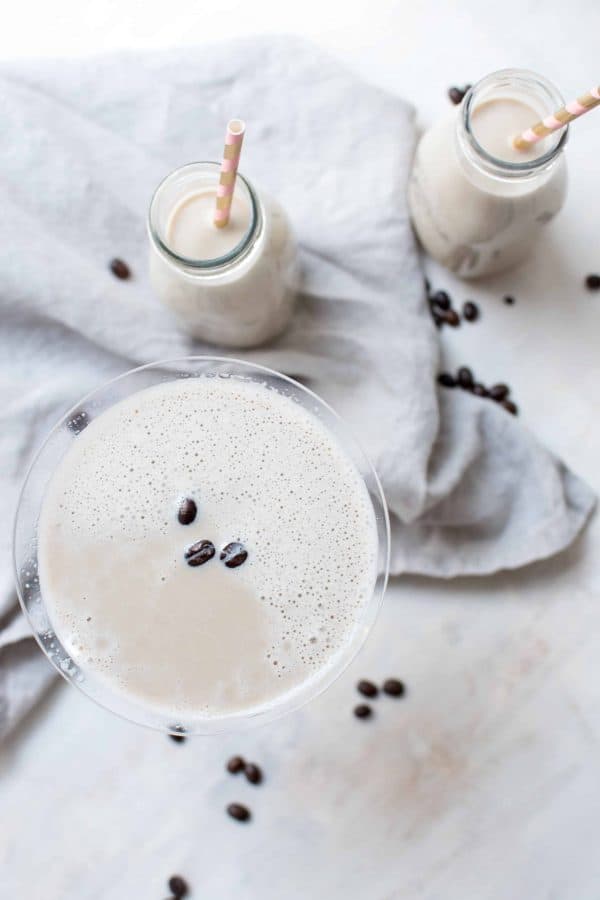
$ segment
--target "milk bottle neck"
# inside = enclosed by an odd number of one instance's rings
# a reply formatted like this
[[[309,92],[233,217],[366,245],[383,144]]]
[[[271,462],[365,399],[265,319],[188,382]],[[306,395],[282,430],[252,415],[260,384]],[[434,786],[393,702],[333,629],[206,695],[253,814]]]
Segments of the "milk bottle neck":
[[[247,179],[238,172],[236,176],[235,191],[248,209],[248,227],[237,245],[221,255],[213,258],[188,258],[177,253],[168,238],[167,225],[171,214],[178,203],[188,195],[197,192],[216,190],[219,179],[220,163],[205,161],[186,165],[174,171],[159,184],[152,198],[148,216],[148,231],[151,242],[157,251],[175,268],[188,274],[199,277],[226,272],[236,267],[251,252],[263,230],[264,213],[262,204],[256,191]]]
[[[456,150],[461,164],[469,179],[480,186],[495,193],[533,187],[547,179],[561,161],[563,149],[568,137],[568,127],[556,132],[538,156],[534,159],[510,160],[495,156],[483,147],[475,135],[473,128],[473,114],[481,104],[501,100],[511,99],[531,107],[539,120],[548,115],[563,105],[563,99],[558,90],[545,78],[527,70],[506,69],[491,74],[478,82],[469,90],[457,112],[455,131]]]

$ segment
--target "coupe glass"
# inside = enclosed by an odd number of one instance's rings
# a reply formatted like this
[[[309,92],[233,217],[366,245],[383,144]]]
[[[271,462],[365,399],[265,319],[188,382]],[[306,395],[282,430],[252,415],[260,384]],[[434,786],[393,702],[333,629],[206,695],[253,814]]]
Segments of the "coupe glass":
[[[267,721],[299,707],[322,692],[333,683],[355,656],[369,633],[381,604],[387,581],[389,560],[389,522],[385,500],[376,472],[340,417],[318,396],[292,378],[264,367],[228,358],[201,356],[157,362],[129,371],[100,387],[80,401],[53,428],[31,464],[19,499],[14,528],[14,568],[20,602],[35,637],[46,656],[64,678],[101,706],[131,721],[169,733],[208,734],[238,730],[246,725]],[[145,388],[182,378],[227,378],[261,383],[287,396],[307,409],[325,425],[355,465],[365,483],[374,511],[378,541],[377,575],[372,594],[362,609],[345,645],[330,662],[294,690],[253,711],[217,716],[191,716],[173,721],[171,717],[111,688],[108,682],[91,677],[67,652],[53,628],[38,577],[37,544],[38,523],[46,488],[62,457],[85,425],[114,404]]]

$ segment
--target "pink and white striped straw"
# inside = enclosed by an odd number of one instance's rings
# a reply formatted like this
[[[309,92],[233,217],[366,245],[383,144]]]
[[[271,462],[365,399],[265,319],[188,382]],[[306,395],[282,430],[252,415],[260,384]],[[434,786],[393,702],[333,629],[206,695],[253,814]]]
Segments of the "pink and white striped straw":
[[[600,87],[595,86],[589,92],[567,104],[563,107],[526,130],[514,139],[513,143],[516,149],[527,150],[535,143],[582,115],[588,112],[600,104]]]
[[[224,150],[220,171],[220,177],[217,192],[216,208],[214,218],[214,226],[221,228],[228,224],[239,162],[245,130],[245,122],[240,119],[231,119],[227,125]]]

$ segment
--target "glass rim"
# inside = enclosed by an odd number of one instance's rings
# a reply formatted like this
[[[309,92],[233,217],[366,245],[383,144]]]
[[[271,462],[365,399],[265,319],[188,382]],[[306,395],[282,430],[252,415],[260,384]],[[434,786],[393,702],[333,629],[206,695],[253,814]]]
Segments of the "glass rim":
[[[128,370],[102,383],[82,397],[63,414],[49,431],[29,464],[18,496],[11,535],[13,572],[19,603],[33,636],[47,660],[62,677],[98,706],[123,720],[157,731],[174,735],[211,735],[236,732],[255,725],[265,724],[300,708],[315,699],[336,682],[356,657],[371,632],[382,604],[389,577],[391,546],[391,530],[389,513],[381,482],[373,464],[343,417],[315,392],[292,377],[269,367],[237,358],[212,355],[196,355],[157,360]],[[183,728],[174,721],[170,726],[158,725],[120,710],[91,693],[55,660],[45,647],[24,597],[17,558],[17,533],[24,498],[32,476],[50,442],[63,426],[93,398],[101,395],[112,386],[147,370],[164,370],[173,376],[173,381],[192,376],[178,373],[177,364],[223,364],[236,366],[288,383],[322,407],[341,429],[343,437],[342,450],[346,451],[346,443],[351,443],[361,456],[366,472],[359,469],[352,457],[352,461],[366,489],[375,515],[377,535],[377,567],[371,593],[364,605],[366,626],[355,641],[342,646],[333,660],[297,686],[288,695],[284,694],[261,706],[226,715],[200,717],[203,727]],[[375,508],[371,492],[366,482],[366,476],[372,477],[379,509]],[[330,433],[331,427],[325,421],[325,427]],[[144,710],[143,702],[135,707]],[[383,522],[380,529],[379,514]]]
[[[236,185],[239,180],[247,190],[250,200],[250,221],[247,229],[240,241],[227,253],[217,257],[202,259],[186,257],[176,253],[163,239],[154,222],[154,210],[161,193],[176,176],[201,166],[205,166],[220,171],[220,163],[213,160],[201,160],[188,163],[169,172],[159,183],[152,194],[147,215],[147,225],[150,238],[157,248],[161,252],[170,260],[185,268],[194,270],[199,273],[214,269],[220,269],[237,260],[250,246],[261,220],[260,207],[257,194],[248,179],[239,170],[236,174]]]
[[[558,89],[549,79],[531,70],[519,68],[504,68],[491,73],[474,84],[466,94],[461,109],[460,122],[469,147],[479,158],[496,170],[490,174],[512,177],[526,176],[536,174],[555,160],[563,150],[569,135],[569,125],[562,128],[550,149],[534,159],[521,162],[513,162],[501,159],[488,152],[477,140],[471,128],[471,114],[474,102],[478,93],[494,84],[498,79],[507,78],[535,85],[543,89],[556,104],[550,112],[554,111],[564,104],[564,99]]]

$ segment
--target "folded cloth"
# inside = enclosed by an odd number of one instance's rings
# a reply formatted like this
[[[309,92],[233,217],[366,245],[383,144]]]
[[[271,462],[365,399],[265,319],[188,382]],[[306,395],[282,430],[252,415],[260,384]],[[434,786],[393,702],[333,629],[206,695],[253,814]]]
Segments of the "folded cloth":
[[[147,273],[146,211],[153,188],[168,171],[191,160],[219,155],[225,122],[236,114],[249,122],[242,171],[283,201],[300,240],[303,275],[297,312],[289,330],[272,345],[236,355],[303,378],[349,420],[380,472],[393,520],[392,571],[444,576],[485,573],[521,565],[563,549],[581,529],[595,504],[591,492],[498,405],[454,391],[440,396],[434,384],[440,350],[424,297],[423,280],[407,212],[406,185],[415,139],[414,112],[406,102],[362,82],[311,45],[291,38],[271,38],[150,55],[122,55],[86,61],[14,64],[1,66],[2,132],[0,139],[0,488],[2,494],[0,568],[0,735],[8,730],[49,681],[50,669],[16,610],[9,553],[11,520],[27,465],[53,421],[86,392],[123,370],[157,359],[216,351],[188,338],[151,293]],[[119,282],[108,269],[109,259],[122,256],[133,269],[133,279]]]

